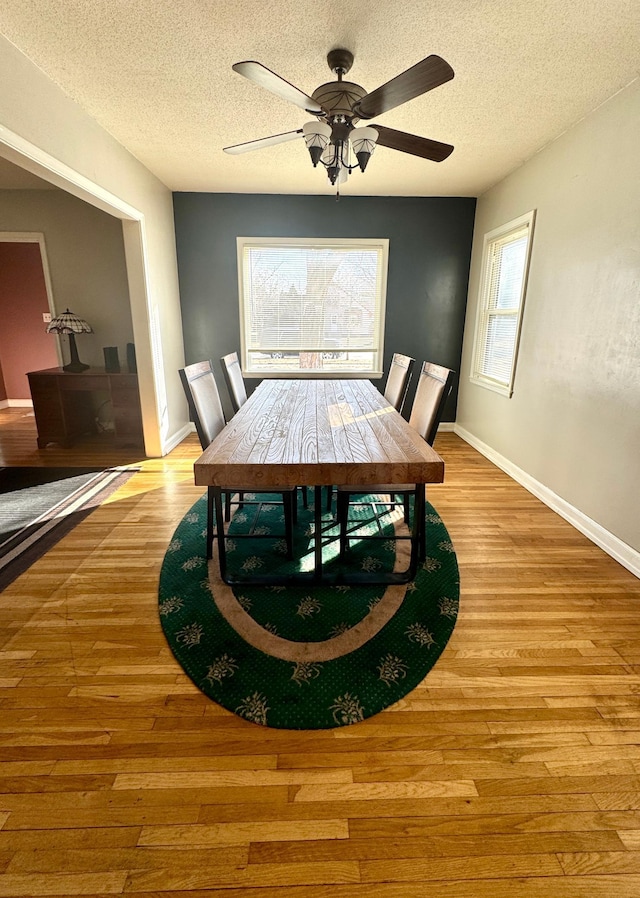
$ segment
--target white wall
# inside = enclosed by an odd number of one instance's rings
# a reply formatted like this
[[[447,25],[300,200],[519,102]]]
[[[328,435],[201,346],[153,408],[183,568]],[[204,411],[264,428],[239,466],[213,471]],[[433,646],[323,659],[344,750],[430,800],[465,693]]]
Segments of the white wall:
[[[162,455],[180,437],[188,422],[187,410],[177,372],[184,362],[171,192],[12,45],[0,35],[0,155],[46,177],[38,168],[44,153],[60,164],[57,168],[69,167],[71,181],[77,172],[81,184],[86,180],[135,211],[123,224],[132,318],[138,365],[146,450],[149,455]],[[27,148],[15,151],[16,135],[25,142]],[[86,191],[68,186],[69,190],[84,198]],[[152,328],[156,336],[152,343]]]
[[[640,551],[640,110],[640,81],[636,81],[546,148],[479,199],[476,218],[457,422],[463,435],[468,434],[634,550]],[[508,399],[469,382],[484,233],[534,208],[537,212],[528,287],[513,398]]]

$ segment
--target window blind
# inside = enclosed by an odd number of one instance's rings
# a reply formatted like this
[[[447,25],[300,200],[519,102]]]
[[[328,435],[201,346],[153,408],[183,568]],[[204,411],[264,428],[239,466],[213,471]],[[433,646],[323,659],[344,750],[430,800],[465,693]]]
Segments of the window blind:
[[[384,285],[386,281],[386,245],[343,241],[328,243],[266,242],[244,238],[240,250],[241,288],[241,324],[244,348],[243,369],[277,368],[270,361],[298,355],[300,367],[305,367],[305,355],[318,354],[323,370],[342,370],[346,362],[363,370],[375,370],[381,357],[384,314]]]
[[[497,236],[485,238],[484,276],[481,294],[472,379],[489,381],[509,392],[512,385],[527,270],[532,220],[532,213],[514,227],[505,226]]]

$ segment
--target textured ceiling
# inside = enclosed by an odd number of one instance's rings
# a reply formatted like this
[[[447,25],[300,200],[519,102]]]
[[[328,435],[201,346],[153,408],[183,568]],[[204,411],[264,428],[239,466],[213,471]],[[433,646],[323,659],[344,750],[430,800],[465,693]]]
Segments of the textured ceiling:
[[[175,191],[193,191],[315,194],[332,192],[322,172],[312,168],[303,141],[296,141],[238,156],[223,154],[222,147],[298,128],[311,116],[231,71],[232,62],[256,59],[307,93],[334,77],[326,65],[326,54],[332,47],[345,46],[356,55],[349,78],[370,91],[433,52],[445,58],[455,70],[454,80],[381,116],[379,124],[453,144],[456,151],[443,163],[434,163],[379,146],[365,174],[355,173],[341,191],[347,195],[479,195],[638,76],[640,37],[640,0],[351,0],[270,0],[29,0],[1,0],[0,31],[163,182]]]

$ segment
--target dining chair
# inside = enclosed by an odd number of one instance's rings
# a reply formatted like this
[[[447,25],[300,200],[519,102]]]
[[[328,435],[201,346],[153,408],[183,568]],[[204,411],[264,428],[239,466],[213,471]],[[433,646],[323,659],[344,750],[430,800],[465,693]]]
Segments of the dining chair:
[[[211,362],[207,360],[184,367],[179,373],[189,407],[190,415],[194,423],[203,451],[218,436],[226,425],[223,409]],[[280,494],[283,507],[285,524],[285,536],[288,558],[293,558],[293,527],[296,517],[296,506],[297,493],[295,488],[276,490],[261,490],[266,496],[275,493]],[[264,537],[274,538],[272,534],[258,534],[253,532],[262,505],[279,504],[279,499],[251,501],[244,499],[245,488],[239,486],[222,489],[227,512],[225,516],[228,521],[232,495],[240,494],[241,504],[257,506],[253,524],[246,535],[252,538]],[[207,520],[206,531],[207,559],[211,558],[214,534],[214,504],[215,488],[210,486],[207,491]],[[224,539],[224,523],[218,520],[218,536],[220,540]]]
[[[403,407],[412,373],[413,366],[415,361],[413,358],[399,353],[395,353],[392,358],[383,395],[396,410],[401,413]]]
[[[222,357],[221,362],[222,368],[234,413],[247,401],[247,395],[240,363],[236,352],[232,352]]]
[[[451,369],[424,361],[421,369],[409,419],[409,423],[429,445],[433,445],[446,402],[452,390],[454,373]],[[379,539],[384,537],[379,519],[396,507],[396,497],[402,497],[405,523],[410,525],[410,498],[416,495],[416,484],[378,484],[368,486],[346,485],[337,487],[337,520],[340,530],[340,553],[343,557],[348,548],[348,515],[351,496],[357,494],[390,496],[389,500],[382,500],[374,504],[386,507],[385,511],[375,514],[373,518],[365,522],[359,521],[357,526],[358,530],[372,521],[376,521],[380,534],[359,536],[358,539]],[[419,541],[419,550],[421,561],[426,557],[425,526],[423,521],[418,521],[417,537]],[[360,504],[373,505],[369,502]]]
[[[237,353],[233,352],[224,356],[220,360],[229,396],[234,414],[236,414],[241,406],[247,401],[247,396],[242,372]],[[228,521],[230,517],[230,495],[227,494],[225,505],[225,519]],[[239,507],[243,506],[243,494],[239,493]]]

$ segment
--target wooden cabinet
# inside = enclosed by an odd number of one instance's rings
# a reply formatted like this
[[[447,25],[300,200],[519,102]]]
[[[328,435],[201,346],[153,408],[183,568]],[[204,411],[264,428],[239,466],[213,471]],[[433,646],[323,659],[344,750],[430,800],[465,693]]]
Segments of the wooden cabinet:
[[[69,446],[82,435],[97,433],[97,406],[102,402],[108,401],[112,406],[113,429],[112,436],[118,445],[143,445],[143,434],[137,374],[123,373],[109,373],[101,369],[89,369],[80,373],[65,372],[61,367],[28,373],[31,394],[38,433],[38,448],[44,448],[50,443],[57,443],[65,447]]]
[[[137,374],[122,374],[114,376],[109,374],[114,425],[117,438],[124,441],[128,438],[142,440],[142,422],[140,406]]]

